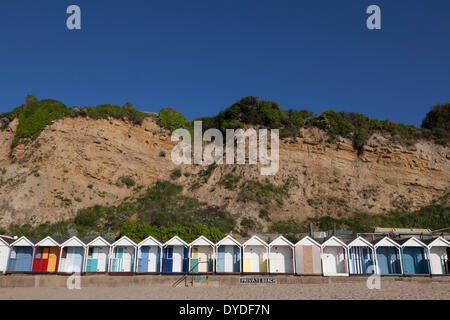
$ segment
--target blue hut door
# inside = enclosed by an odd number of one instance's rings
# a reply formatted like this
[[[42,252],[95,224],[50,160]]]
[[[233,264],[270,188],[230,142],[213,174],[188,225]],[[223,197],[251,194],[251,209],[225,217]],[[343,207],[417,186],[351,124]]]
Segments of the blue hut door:
[[[233,272],[240,272],[240,247],[236,246],[233,246]]]
[[[33,248],[31,247],[15,247],[17,253],[16,256],[15,262],[15,266],[13,271],[22,271],[24,272],[31,271],[32,267],[33,253]]]
[[[217,251],[218,253],[217,261],[216,264],[217,272],[224,272],[225,270],[225,246],[219,246]]]
[[[82,272],[83,263],[84,253],[84,248],[82,247],[77,247],[75,248],[74,257],[74,261],[73,272]]]
[[[139,259],[138,260],[138,272],[149,272],[149,266],[148,268],[149,258],[149,248],[148,246],[144,246],[140,248],[140,253],[141,255]]]
[[[166,273],[172,273],[173,271],[173,248],[171,247],[166,247],[164,250],[164,261],[163,268],[164,268],[163,272]]]
[[[403,250],[403,260],[404,272],[407,274],[428,274],[428,262],[425,256],[424,249],[420,247],[404,247]]]
[[[380,271],[380,274],[384,275],[395,274],[400,274],[401,272],[400,267],[400,263],[398,253],[398,249],[395,247],[378,247],[377,250],[377,255],[378,267]]]

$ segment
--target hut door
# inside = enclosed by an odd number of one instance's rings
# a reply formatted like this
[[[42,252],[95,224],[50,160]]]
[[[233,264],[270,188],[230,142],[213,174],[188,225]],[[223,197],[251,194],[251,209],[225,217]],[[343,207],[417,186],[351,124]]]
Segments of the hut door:
[[[17,255],[15,260],[16,262],[15,266],[14,271],[31,271],[33,259],[33,248],[31,247],[16,247],[13,249],[17,250]]]
[[[0,246],[0,272],[1,272],[6,270],[6,266],[8,257],[9,248],[6,246]]]
[[[97,272],[98,263],[97,256],[98,256],[97,251],[98,249],[95,247],[89,247],[88,250],[88,257],[86,265],[86,272]]]
[[[148,272],[156,272],[158,271],[157,264],[158,266],[159,256],[158,258],[159,247],[157,246],[151,246],[149,251],[148,260]]]
[[[337,272],[337,262],[338,264],[337,258],[338,256],[337,247],[328,247],[324,248],[324,271],[328,273],[329,274],[336,274]]]
[[[180,246],[174,246],[173,249],[173,272],[181,273],[183,270],[182,271],[183,263],[183,252],[184,248]]]
[[[123,248],[123,270],[121,271],[127,272],[131,272],[132,266],[132,252],[133,248],[131,247],[127,247]]]
[[[50,272],[55,272],[58,258],[58,247],[50,247],[48,254],[48,264],[47,271]]]
[[[149,247],[147,246],[142,246],[139,250],[140,257],[139,255],[138,260],[138,272],[149,272],[149,265],[148,267],[149,260]]]
[[[108,252],[109,248],[107,247],[95,247],[96,251],[96,255],[94,257],[97,261],[97,271],[100,272],[106,272],[107,270]]]
[[[444,274],[448,273],[447,267],[446,254],[446,248],[444,247],[439,247],[435,246],[430,249],[430,262],[433,274]]]
[[[74,257],[75,252],[74,249],[76,248],[72,247],[64,247],[63,250],[62,258],[64,258],[65,259],[64,264],[64,271],[69,273],[73,273]]]
[[[233,272],[233,259],[234,247],[232,246],[224,246],[225,249],[224,254],[224,271],[227,272]]]
[[[250,248],[249,251],[248,255],[250,263],[250,272],[259,272],[260,270],[260,257],[258,253],[254,248]]]
[[[302,247],[303,251],[303,258],[304,270],[304,274],[312,274],[314,273],[313,254],[313,247],[310,245],[306,245]]]
[[[195,273],[199,272],[199,265],[200,261],[199,256],[199,252],[198,254],[199,249],[197,247],[193,247],[195,248],[192,248],[192,252],[191,263],[190,272],[195,272]]]

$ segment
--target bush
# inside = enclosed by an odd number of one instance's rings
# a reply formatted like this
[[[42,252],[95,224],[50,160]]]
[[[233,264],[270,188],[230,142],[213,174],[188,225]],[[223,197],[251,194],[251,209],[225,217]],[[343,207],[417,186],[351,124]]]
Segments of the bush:
[[[177,169],[173,171],[171,175],[172,179],[174,179],[174,180],[180,177],[181,177],[182,173],[181,174],[181,170]]]
[[[170,108],[163,108],[165,109],[161,109],[158,115],[158,120],[160,125],[170,130],[171,132],[179,128],[181,128],[190,127],[191,125],[190,121],[189,121],[179,112]]]
[[[243,218],[240,224],[241,226],[245,231],[252,230],[255,228],[255,222],[252,220],[248,218]]]
[[[229,173],[220,179],[219,184],[224,186],[226,189],[231,190],[235,190],[239,181],[240,181],[241,177],[239,176],[234,176],[233,174]]]
[[[131,187],[135,185],[135,181],[130,177],[122,177],[121,176],[120,181],[128,187]]]
[[[90,118],[97,119],[105,119],[112,118],[131,121],[134,124],[141,125],[144,119],[150,115],[146,113],[139,111],[133,107],[130,103],[126,103],[123,107],[121,107],[111,104],[105,104],[99,105],[95,107],[84,107],[81,109],[83,113],[85,112]]]
[[[244,183],[239,196],[239,201],[249,201],[247,200],[255,201],[261,204],[266,204],[270,203],[272,199],[277,201],[281,206],[283,203],[282,198],[287,195],[288,186],[287,184],[282,187],[276,186],[270,183],[266,184],[256,181],[251,180]]]
[[[69,116],[70,112],[68,108],[63,104],[55,100],[47,99],[46,100],[34,101],[26,105],[18,115],[19,121],[11,147],[12,149],[19,144],[22,139],[35,140],[45,128],[49,124],[56,120]]]
[[[431,108],[431,109],[427,114],[425,118],[422,123],[422,128],[430,130],[437,141],[443,144],[447,144],[450,140],[450,102],[445,104],[437,105]]]
[[[259,213],[259,217],[266,220],[266,221],[270,221],[270,215],[269,211],[265,209],[261,209]]]

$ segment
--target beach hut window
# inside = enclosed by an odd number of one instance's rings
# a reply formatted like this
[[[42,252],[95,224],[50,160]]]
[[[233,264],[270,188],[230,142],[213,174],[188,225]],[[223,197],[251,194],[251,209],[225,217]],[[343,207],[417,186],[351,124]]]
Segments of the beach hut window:
[[[50,248],[42,248],[42,259],[48,259],[49,249]]]
[[[43,249],[41,248],[37,248],[36,253],[36,257],[37,259],[41,259]]]
[[[166,256],[167,259],[172,259],[173,255],[173,249],[172,247],[168,247],[167,249]]]
[[[88,252],[88,257],[91,258],[93,257],[94,249],[94,247],[89,247]]]
[[[11,259],[16,259],[17,257],[17,249],[18,248],[14,247],[11,252]]]
[[[198,248],[194,248],[192,249],[193,251],[193,258],[197,258],[198,256]]]
[[[67,258],[68,248],[66,247],[64,247],[62,253],[62,257],[63,259]]]

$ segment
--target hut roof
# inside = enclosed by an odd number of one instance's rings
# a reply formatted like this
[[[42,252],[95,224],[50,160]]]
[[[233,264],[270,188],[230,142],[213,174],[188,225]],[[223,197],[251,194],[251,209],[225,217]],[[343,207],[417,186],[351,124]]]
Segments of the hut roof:
[[[217,247],[221,245],[235,245],[240,247],[241,245],[238,241],[231,236],[229,235],[226,236],[226,237],[219,241],[216,245]]]
[[[427,247],[427,245],[421,241],[414,237],[410,237],[410,238],[401,239],[397,240],[397,244],[398,242],[401,246],[402,247],[408,247],[406,246],[413,247]]]
[[[138,244],[139,247],[144,246],[157,246],[161,247],[164,245],[152,236],[149,236]]]
[[[36,240],[32,240],[24,236],[21,237],[13,242],[11,245],[12,246],[32,246],[34,247],[36,242],[37,242]]]
[[[329,246],[342,246],[346,248],[347,247],[346,243],[335,236],[332,236],[324,242],[322,243],[322,247]]]
[[[113,243],[112,246],[132,246],[137,247],[137,244],[132,240],[126,236],[122,236],[122,237]]]
[[[37,246],[60,246],[59,242],[55,239],[49,236],[46,237],[35,244]],[[61,242],[62,238],[58,237],[57,237]]]
[[[111,246],[111,244],[106,240],[103,237],[99,236],[89,242],[84,242],[87,243],[87,246],[95,246],[99,247],[106,246]]]
[[[61,242],[61,247],[65,246],[66,247],[86,247],[86,245],[82,240],[75,236],[74,236],[70,238],[62,243]]]
[[[205,237],[204,236],[200,236],[189,244],[189,246],[213,246],[214,248],[215,244],[214,243]]]
[[[15,241],[18,240],[8,236],[0,236],[0,241],[2,241],[7,245],[9,246],[10,245]]]
[[[312,244],[317,246],[320,247],[321,245],[319,241],[315,240],[312,238],[308,236],[307,236],[303,238],[296,243],[295,246],[300,245],[308,245]]]
[[[282,236],[279,236],[269,244],[269,247],[276,246],[287,246],[294,247],[294,245],[289,240]]]
[[[377,239],[371,242],[374,246],[375,247],[383,246],[384,247],[392,247],[390,246],[396,247],[400,247],[400,244],[395,241],[387,236],[380,239]]]
[[[169,240],[166,242],[165,242],[163,246],[175,246],[180,245],[186,247],[190,246],[183,240],[177,236],[174,236]]]
[[[447,240],[441,237],[438,237],[434,238],[428,239],[421,241],[424,243],[429,247],[436,246],[444,246],[442,247],[450,246],[450,241]]]
[[[243,246],[250,246],[248,245],[256,246],[261,245],[267,247],[268,247],[268,244],[260,238],[259,237],[255,235],[256,236],[253,236],[245,242],[244,242]]]

